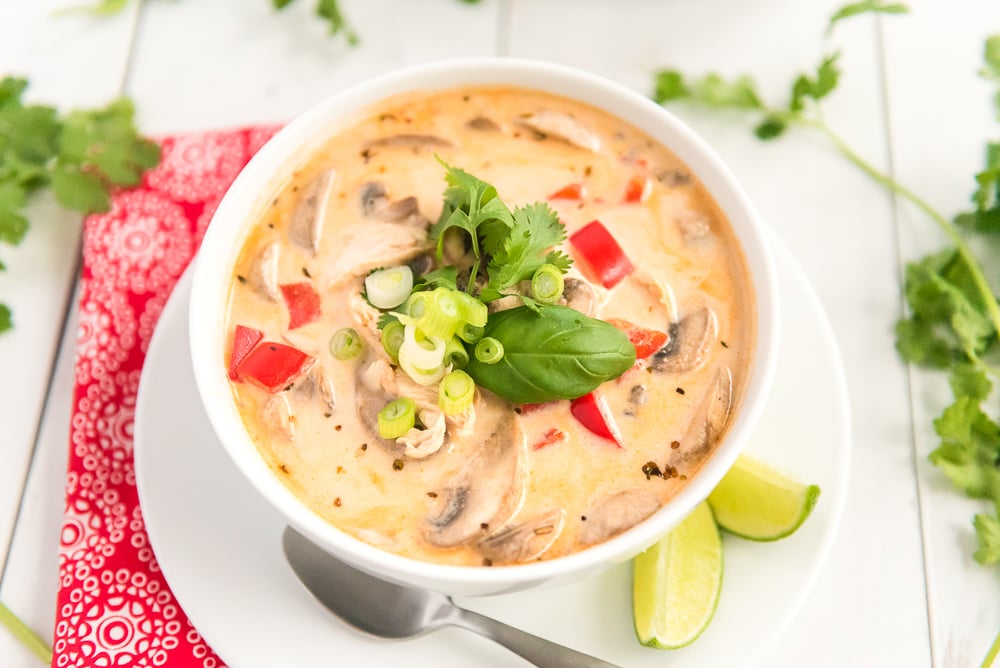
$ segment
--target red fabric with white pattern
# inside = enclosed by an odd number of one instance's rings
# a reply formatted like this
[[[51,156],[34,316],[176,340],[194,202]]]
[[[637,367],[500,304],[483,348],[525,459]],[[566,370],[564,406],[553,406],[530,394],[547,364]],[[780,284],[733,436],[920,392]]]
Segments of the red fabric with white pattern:
[[[84,225],[83,256],[77,337],[76,384],[73,401],[65,511],[59,558],[59,588],[54,641],[53,667],[155,666],[217,668],[223,665],[191,625],[167,586],[148,542],[135,486],[132,427],[140,372],[156,322],[171,291],[196,251],[219,200],[243,166],[278,128],[264,127],[225,132],[200,133],[164,138],[162,164],[146,175],[141,187],[115,194],[110,212],[88,217]]]

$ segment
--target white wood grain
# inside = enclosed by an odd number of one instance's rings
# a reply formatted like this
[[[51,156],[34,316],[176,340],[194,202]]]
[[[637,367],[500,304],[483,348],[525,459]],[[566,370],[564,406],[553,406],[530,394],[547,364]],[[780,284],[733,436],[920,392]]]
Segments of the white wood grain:
[[[61,210],[50,197],[42,196],[31,203],[27,213],[32,225],[23,244],[16,249],[0,246],[0,256],[9,269],[0,275],[0,298],[14,310],[15,329],[0,337],[0,367],[7,382],[0,384],[0,420],[5,432],[0,462],[0,565],[11,561],[0,598],[44,638],[52,637],[57,575],[58,528],[61,522],[72,383],[72,345],[75,329],[71,322],[61,371],[42,432],[36,435],[69,298],[75,282],[81,222],[79,215]],[[24,76],[32,82],[26,99],[64,109],[102,106],[119,95],[126,68],[137,5],[114,17],[99,19],[79,14],[56,16],[54,12],[74,1],[0,2],[0,75]],[[7,632],[0,632],[0,656],[5,667],[38,666],[38,659],[23,649]],[[37,435],[41,444],[27,488],[24,484]],[[26,487],[18,530],[13,534],[18,508]]]
[[[1000,6],[990,1],[963,2],[961,12],[945,3],[917,0],[909,17],[884,22],[894,166],[899,179],[947,217],[969,208],[969,197],[975,187],[973,176],[983,165],[985,141],[1000,139],[1000,134],[991,100],[995,87],[977,78],[985,35],[1000,32]],[[979,566],[970,557],[975,548],[972,515],[988,510],[986,504],[963,497],[926,458],[939,443],[931,423],[951,400],[951,392],[939,374],[914,369],[913,376],[914,425],[919,466],[931,626],[935,666],[978,666],[1000,630],[1000,608],[996,605],[1000,588],[1000,570]],[[937,228],[914,208],[901,202],[897,217],[904,259],[913,259],[947,245]],[[996,420],[995,402],[991,413]]]
[[[346,18],[360,35],[361,43],[353,49],[342,39],[327,37],[325,24],[311,13],[315,3],[297,2],[276,16],[268,2],[241,2],[237,0],[201,0],[193,10],[189,2],[158,2],[145,4],[126,92],[140,103],[144,130],[158,133],[268,122],[283,123],[344,87],[382,72],[426,61],[472,55],[494,55],[496,41],[497,1],[472,6],[453,0],[429,0],[417,3],[388,0],[346,0],[340,3]]]
[[[823,299],[844,355],[852,398],[855,444],[847,511],[832,557],[801,614],[761,666],[926,666],[930,664],[922,562],[904,369],[893,354],[892,325],[899,311],[899,291],[894,258],[896,251],[890,198],[840,158],[823,139],[802,130],[766,146],[754,138],[740,116],[678,106],[672,109],[708,140],[741,179],[764,217],[790,245]],[[838,2],[799,3],[792,0],[678,2],[578,2],[571,11],[556,0],[515,1],[509,53],[555,60],[596,71],[645,92],[651,91],[653,69],[666,65],[696,74],[716,70],[727,75],[751,72],[772,104],[784,104],[794,73],[817,65],[822,55],[822,33]],[[881,169],[888,166],[877,43],[872,20],[867,17],[842,25],[834,46],[842,48],[844,74],[839,92],[823,106],[827,121]],[[803,377],[803,388],[822,402],[824,387],[814,387]],[[889,559],[879,546],[890,546],[897,559]],[[562,26],[556,38],[552,25]]]

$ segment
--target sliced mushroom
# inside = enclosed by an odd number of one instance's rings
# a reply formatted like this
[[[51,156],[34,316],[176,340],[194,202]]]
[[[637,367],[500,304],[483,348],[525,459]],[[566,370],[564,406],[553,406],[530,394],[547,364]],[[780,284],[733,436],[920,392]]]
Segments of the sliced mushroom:
[[[420,212],[419,207],[419,203],[416,197],[410,196],[393,202],[384,208],[377,214],[380,220],[387,222],[421,227],[425,227],[430,223]]]
[[[261,408],[261,414],[263,422],[270,427],[272,431],[282,435],[289,440],[295,439],[295,417],[286,393],[282,392],[270,396]]]
[[[422,134],[398,134],[372,140],[366,143],[366,148],[404,147],[418,148],[433,148],[454,147],[453,142],[434,135]]]
[[[595,316],[598,305],[598,296],[596,290],[590,283],[585,280],[576,278],[566,278],[564,282],[564,290],[560,303],[576,310],[588,316]]]
[[[419,227],[380,222],[367,222],[344,228],[334,246],[336,255],[329,270],[332,277],[330,287],[335,287],[361,276],[376,268],[402,264],[430,250],[431,246],[428,241],[426,229]]]
[[[523,116],[519,120],[522,124],[538,132],[564,141],[577,147],[596,152],[600,150],[601,144],[599,137],[588,128],[572,117],[564,113],[551,111],[544,111]]]
[[[650,492],[638,489],[632,489],[616,493],[602,500],[585,512],[586,521],[582,522],[579,537],[580,542],[586,545],[593,545],[604,541],[634,526],[656,512],[660,506],[658,498]]]
[[[481,131],[488,131],[492,132],[499,131],[500,129],[499,125],[489,118],[480,115],[469,120],[466,124],[469,128]]]
[[[299,404],[311,401],[316,397],[321,402],[326,413],[332,413],[335,407],[335,401],[333,385],[327,377],[321,365],[314,365],[310,371],[296,383],[291,392],[292,400]]]
[[[669,331],[669,343],[652,355],[650,366],[653,370],[673,374],[686,372],[699,367],[704,363],[712,342],[716,339],[718,332],[718,324],[716,314],[706,306],[689,313],[679,322],[671,324]]]
[[[409,262],[409,266],[415,276],[421,276],[433,270],[436,264],[435,257],[429,253],[418,256]]]
[[[278,285],[278,272],[280,247],[279,242],[274,242],[265,246],[257,255],[252,262],[247,280],[252,289],[262,298],[268,301],[277,302],[280,298],[280,291]]]
[[[498,312],[515,308],[522,305],[524,302],[518,295],[507,295],[494,300],[488,304],[488,313],[493,314]]]
[[[719,369],[708,392],[701,401],[691,422],[681,442],[683,449],[683,458],[702,454],[706,448],[717,442],[725,429],[731,412],[733,379],[731,371],[727,366]]]
[[[361,186],[360,195],[360,201],[362,214],[367,217],[373,216],[389,204],[389,200],[387,192],[383,184],[375,181],[365,183]]]
[[[692,244],[700,242],[711,237],[712,233],[710,220],[705,214],[693,211],[685,211],[678,215],[676,219],[677,224],[685,243]]]
[[[315,255],[318,251],[325,218],[327,205],[331,197],[336,179],[336,170],[329,170],[316,178],[304,191],[293,213],[287,229],[288,238],[294,243],[310,251]]]
[[[689,184],[691,180],[691,173],[676,169],[664,169],[659,171],[655,174],[655,178],[666,187],[670,188],[677,187]]]
[[[512,413],[507,410],[478,450],[457,473],[450,477],[437,492],[438,503],[425,522],[425,536],[430,543],[442,547],[452,547],[487,536],[490,528],[503,525],[518,509],[522,503],[525,483],[522,462],[524,446],[524,436]]]
[[[559,508],[547,512],[504,529],[479,542],[477,546],[480,552],[494,564],[522,563],[536,559],[546,552],[554,543],[561,533],[565,524],[566,510]]]

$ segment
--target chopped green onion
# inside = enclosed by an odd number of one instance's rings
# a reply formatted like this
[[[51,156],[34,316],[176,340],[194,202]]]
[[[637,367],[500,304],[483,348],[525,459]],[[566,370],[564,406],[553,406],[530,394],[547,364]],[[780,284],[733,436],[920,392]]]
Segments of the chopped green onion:
[[[361,354],[363,347],[362,341],[357,331],[352,328],[343,328],[335,332],[329,343],[329,347],[332,355],[339,360],[350,360],[356,358]]]
[[[383,327],[381,334],[381,342],[384,350],[393,361],[398,361],[398,356],[399,350],[404,340],[404,324],[398,320],[392,320]]]
[[[430,292],[422,291],[411,294],[407,300],[404,309],[407,315],[415,319],[422,318],[428,307],[431,295]]]
[[[379,435],[384,439],[394,439],[403,436],[415,425],[416,409],[414,401],[404,397],[393,401],[388,404],[378,413],[377,418]]]
[[[554,265],[546,263],[541,266],[534,274],[531,280],[531,294],[534,299],[545,304],[554,304],[562,295],[564,287],[564,281],[561,270]]]
[[[429,386],[438,383],[448,370],[445,364],[441,364],[433,368],[421,368],[415,365],[409,357],[407,353],[407,349],[405,345],[399,350],[399,364],[401,369],[415,382],[424,386]]]
[[[444,359],[444,363],[451,366],[456,369],[462,369],[469,363],[469,354],[461,340],[453,335],[446,343]]]
[[[456,295],[462,294],[446,288],[439,288],[429,293],[430,297],[425,303],[426,307],[418,322],[419,328],[429,336],[447,338],[453,336],[463,321],[463,307]]]
[[[453,291],[462,305],[462,318],[464,322],[476,327],[484,327],[487,321],[488,313],[487,305],[476,298],[466,293],[459,291]]]
[[[398,353],[401,359],[404,354],[417,369],[428,370],[435,369],[443,364],[446,340],[439,337],[428,337],[417,327],[408,324],[404,328],[404,339]]]
[[[474,343],[478,341],[483,337],[485,331],[483,326],[474,326],[466,322],[457,332],[457,336],[467,343]]]
[[[375,271],[368,275],[365,280],[365,288],[368,301],[374,306],[381,309],[389,309],[394,308],[406,301],[413,287],[413,276],[411,268],[404,265]]]
[[[456,370],[445,375],[439,386],[438,401],[441,408],[445,415],[455,415],[464,412],[472,405],[475,394],[475,381],[464,371]]]
[[[504,348],[500,341],[492,337],[485,337],[478,342],[475,347],[474,353],[477,360],[485,364],[490,365],[497,363],[503,358],[504,352]]]

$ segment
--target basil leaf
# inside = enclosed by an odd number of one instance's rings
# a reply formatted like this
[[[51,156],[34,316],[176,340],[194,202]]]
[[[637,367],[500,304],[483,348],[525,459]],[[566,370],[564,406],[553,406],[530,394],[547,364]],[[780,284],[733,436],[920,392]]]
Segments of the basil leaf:
[[[573,399],[587,394],[606,381],[616,378],[633,366],[636,358],[634,348],[627,336],[609,323],[591,318],[573,309],[562,306],[541,306],[536,310],[522,306],[490,315],[484,334],[499,340],[504,348],[504,356],[499,362],[489,365],[481,363],[472,354],[466,370],[479,385],[514,403],[538,403],[560,399]]]

